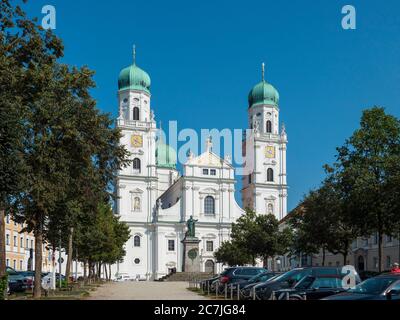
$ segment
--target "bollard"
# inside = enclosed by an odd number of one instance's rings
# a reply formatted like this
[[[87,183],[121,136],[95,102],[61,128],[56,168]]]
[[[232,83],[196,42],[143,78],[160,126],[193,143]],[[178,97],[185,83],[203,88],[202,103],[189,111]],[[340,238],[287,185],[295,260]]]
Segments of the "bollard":
[[[304,293],[303,298],[303,300],[307,300],[307,297],[306,293]]]
[[[256,300],[256,288],[254,287],[252,288],[253,294],[253,300]]]
[[[218,298],[219,284],[220,283],[216,283],[215,287],[216,297],[217,298]]]
[[[272,293],[271,300],[275,300],[275,291],[272,291]]]
[[[237,292],[237,300],[240,300],[240,286],[238,283]]]
[[[210,283],[211,282],[207,281],[207,294],[209,297],[210,293],[210,289],[209,291],[210,287],[209,289],[210,285]]]
[[[230,299],[233,300],[233,286],[230,287],[231,292],[231,296]]]
[[[224,299],[227,300],[227,285],[225,282],[225,286],[224,290],[225,288],[224,293]]]
[[[290,300],[290,296],[289,292],[286,292],[286,300]]]

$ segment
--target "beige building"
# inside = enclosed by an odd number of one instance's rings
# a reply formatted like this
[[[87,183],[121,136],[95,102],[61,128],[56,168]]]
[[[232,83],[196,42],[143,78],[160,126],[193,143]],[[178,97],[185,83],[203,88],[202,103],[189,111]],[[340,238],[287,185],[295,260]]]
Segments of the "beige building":
[[[354,265],[358,271],[378,271],[379,267],[378,262],[378,238],[376,234],[367,238],[359,238],[353,242],[347,259],[346,264]],[[389,270],[394,262],[400,262],[400,242],[399,240],[389,236],[383,236],[383,270]],[[335,255],[331,253],[326,253],[325,264],[327,266],[343,266],[343,255]],[[320,254],[312,257],[310,261],[313,266],[317,266],[322,265],[322,251]]]
[[[376,234],[370,237],[359,238],[353,241],[347,257],[346,265],[352,265],[356,268],[358,272],[363,271],[379,271],[378,248],[378,236]],[[303,255],[293,256],[289,254],[283,256],[279,256],[268,260],[268,270],[286,271],[295,267],[314,266],[322,266],[323,255],[321,250],[319,254],[315,255]],[[390,270],[394,262],[400,263],[400,236],[394,238],[394,237],[383,235],[383,270]],[[329,252],[326,252],[325,257],[325,266],[344,266],[343,256],[340,254],[333,254]],[[282,229],[289,226],[287,222],[290,214],[280,221],[280,228]]]
[[[25,271],[29,269],[27,264],[31,264],[31,270],[34,270],[34,259],[35,241],[33,233],[21,232],[23,230],[24,226],[11,220],[8,214],[5,218],[5,233],[6,255],[6,265],[18,271]],[[43,244],[43,263],[42,268],[43,272],[47,272],[51,270],[51,252]]]

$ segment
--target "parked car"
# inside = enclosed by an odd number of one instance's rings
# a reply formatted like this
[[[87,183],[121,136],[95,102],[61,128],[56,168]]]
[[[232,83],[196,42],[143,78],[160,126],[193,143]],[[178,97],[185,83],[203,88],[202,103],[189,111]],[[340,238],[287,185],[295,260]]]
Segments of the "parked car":
[[[35,272],[33,271],[21,271],[17,273],[21,274],[24,278],[24,283],[27,289],[32,289],[34,284],[35,274]]]
[[[351,289],[346,292],[333,295],[321,300],[395,300],[400,301],[400,274],[392,273],[387,273],[366,280],[357,285],[354,289]]]
[[[127,274],[123,273],[121,273],[117,275],[115,281],[118,282],[132,281],[133,280],[131,276]]]
[[[25,279],[23,275],[19,273],[12,268],[7,266],[6,271],[8,275],[8,293],[13,294],[11,293],[20,292],[24,292],[27,288],[25,283],[24,282]]]
[[[256,286],[261,283],[264,283],[268,281],[271,281],[282,274],[283,273],[271,272],[266,272],[254,277],[251,279],[246,283],[241,284],[241,286],[240,299],[249,300],[247,299],[252,299],[253,289]]]
[[[236,284],[247,281],[253,277],[259,274],[267,272],[266,268],[258,267],[232,267],[226,269],[222,272],[220,278],[219,276],[217,287],[220,293],[224,293],[225,287],[231,284]]]
[[[256,299],[263,300],[269,300],[273,298],[272,294],[275,291],[283,289],[288,289],[292,288],[302,279],[307,276],[313,275],[312,276],[334,275],[343,276],[342,268],[338,267],[305,267],[301,268],[296,268],[289,271],[277,277],[271,281],[264,283],[259,284],[255,286],[255,293]],[[357,273],[355,273],[357,283],[361,282],[361,281]]]
[[[275,300],[317,300],[336,294],[347,291],[342,284],[342,277],[337,275],[333,275],[313,276],[310,275],[305,277],[301,280],[292,288],[288,289],[284,289],[278,290],[274,292]]]
[[[359,274],[360,277],[362,281],[363,281],[370,278],[375,277],[379,275],[380,275],[380,273],[375,271],[360,271]]]
[[[240,280],[236,282],[229,284],[228,287],[229,293],[232,287],[233,294],[237,295],[238,286],[240,291],[245,287],[249,285],[254,284],[254,285],[258,283],[265,282],[277,275],[279,273],[266,271],[254,276],[247,280]]]

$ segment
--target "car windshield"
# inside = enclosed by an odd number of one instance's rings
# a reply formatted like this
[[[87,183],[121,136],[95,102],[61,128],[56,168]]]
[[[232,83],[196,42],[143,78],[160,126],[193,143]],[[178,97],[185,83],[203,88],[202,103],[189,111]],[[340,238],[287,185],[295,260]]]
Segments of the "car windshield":
[[[387,277],[378,277],[374,278],[371,278],[366,280],[358,285],[353,289],[350,289],[349,292],[365,294],[380,294],[384,292],[396,279]]]
[[[289,271],[278,276],[273,279],[275,281],[285,281],[289,279],[291,279],[298,275],[303,270],[295,269],[290,271]],[[299,280],[303,277],[299,277],[301,278],[297,280]]]
[[[228,268],[224,270],[220,275],[220,276],[224,276],[228,274],[228,273],[234,269],[236,268]]]
[[[316,279],[316,278],[311,276],[307,276],[305,277],[299,281],[295,287],[297,289],[306,289],[310,287]]]
[[[262,273],[260,274],[259,274],[255,276],[254,276],[248,280],[249,283],[262,282],[266,281],[269,277],[270,279],[270,275],[269,275],[266,273]]]

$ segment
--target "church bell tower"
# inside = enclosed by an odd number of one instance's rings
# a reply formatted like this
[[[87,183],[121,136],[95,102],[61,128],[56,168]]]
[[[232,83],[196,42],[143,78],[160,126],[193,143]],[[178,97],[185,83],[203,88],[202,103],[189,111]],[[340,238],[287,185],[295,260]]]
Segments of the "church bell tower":
[[[279,93],[272,85],[265,80],[265,65],[262,63],[262,81],[253,87],[248,96],[248,121],[250,129],[243,144],[243,153],[245,157],[245,162],[242,180],[242,197],[243,207],[255,210],[257,214],[273,214],[279,220],[286,216],[287,212],[287,191],[286,168],[286,153],[287,137],[284,125],[280,126],[279,117]]]

